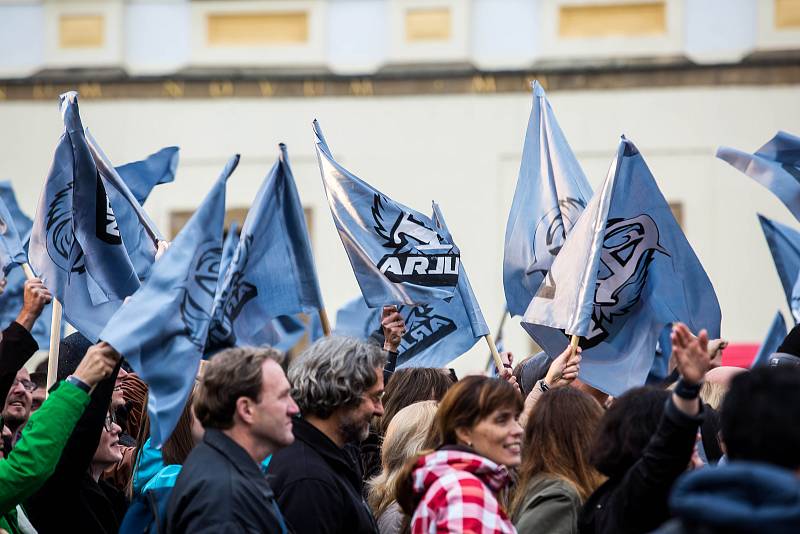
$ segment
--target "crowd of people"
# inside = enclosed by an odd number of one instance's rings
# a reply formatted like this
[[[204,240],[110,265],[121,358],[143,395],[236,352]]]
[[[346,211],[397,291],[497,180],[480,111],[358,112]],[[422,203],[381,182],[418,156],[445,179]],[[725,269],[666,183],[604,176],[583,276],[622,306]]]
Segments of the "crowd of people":
[[[800,328],[792,330],[767,366],[745,371],[718,367],[720,343],[677,323],[672,331],[672,372],[666,381],[632,389],[615,399],[579,380],[582,350],[569,348],[554,359],[541,354],[514,363],[509,353],[498,376],[455,376],[451,369],[396,368],[398,346],[406,329],[401,314],[388,307],[370,340],[325,336],[290,361],[274,348],[235,347],[224,349],[202,365],[175,430],[160,447],[150,441],[147,386],[108,343],[92,343],[76,332],[61,341],[56,383],[47,392],[42,371],[29,374],[24,365],[39,347],[29,331],[52,296],[39,279],[26,281],[23,308],[0,340],[0,391],[3,435],[0,465],[0,532],[163,533],[456,533],[675,533],[800,532]]]

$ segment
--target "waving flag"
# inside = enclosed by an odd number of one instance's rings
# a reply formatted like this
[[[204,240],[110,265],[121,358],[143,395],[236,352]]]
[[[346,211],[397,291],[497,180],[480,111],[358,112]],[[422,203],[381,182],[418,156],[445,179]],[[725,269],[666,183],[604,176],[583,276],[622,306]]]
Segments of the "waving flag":
[[[390,199],[339,165],[333,158],[318,123],[314,121],[313,126],[316,137],[317,155],[328,201],[335,224],[366,302],[372,307],[394,304],[412,304],[429,303],[452,296],[458,282],[459,254],[457,247],[438,233],[429,218]]]
[[[67,320],[89,339],[96,340],[103,326],[125,298],[138,290],[139,282],[121,237],[114,212],[85,136],[79,115],[77,93],[69,92],[61,96],[61,108],[65,129],[57,146],[52,166],[45,183],[30,238],[29,259],[33,269],[63,306],[63,313]]]
[[[13,189],[11,182],[7,181],[0,181],[0,198],[5,204],[9,212],[20,237],[23,247],[27,250],[27,242],[29,238],[33,222],[20,208]]]
[[[206,342],[218,278],[225,210],[226,181],[238,164],[238,154],[228,162],[222,173],[200,206],[176,237],[160,260],[154,264],[148,279],[137,293],[117,311],[99,336],[121,353],[149,387],[148,411],[151,419],[152,441],[159,446],[169,437],[177,422],[193,385]]]
[[[253,345],[273,344],[278,340],[270,319],[280,316],[317,312],[323,305],[312,255],[304,215],[289,164],[285,145],[281,144],[279,157],[260,189],[244,223],[238,243],[215,301],[212,323],[209,332],[209,353],[224,347],[240,344]]]
[[[771,355],[775,353],[787,335],[787,328],[782,314],[778,311],[770,326],[769,330],[756,355],[750,367],[753,368],[766,365]]]
[[[117,172],[139,204],[143,206],[154,186],[169,183],[174,180],[179,158],[179,147],[172,146],[163,148],[157,152],[148,156],[145,160],[133,162],[117,167]]]
[[[12,216],[4,201],[0,197],[0,263],[4,276],[8,276],[9,272],[16,266],[21,265],[27,262],[27,256],[23,248],[20,237]]]
[[[800,221],[800,138],[786,132],[779,131],[773,138],[753,154],[726,147],[719,147],[716,156],[752,178],[768,189],[779,198],[795,217]]]
[[[706,327],[711,338],[719,337],[720,309],[711,283],[673,216],[652,175],[634,144],[623,137],[605,183],[595,194],[565,243],[525,314],[523,325],[528,332],[552,358],[566,348],[569,335],[579,335],[584,349],[580,377],[584,382],[617,397],[629,388],[643,383],[652,365],[658,338],[666,324],[681,321],[695,332]]]
[[[533,82],[533,104],[527,128],[518,180],[506,228],[503,273],[504,292],[510,314],[520,316],[524,313],[564,242],[565,238],[577,221],[592,194],[592,190],[559,125],[543,89],[538,82]]]
[[[759,221],[774,261],[775,266],[788,303],[797,323],[800,318],[800,312],[796,311],[798,304],[792,297],[800,272],[800,232],[788,226],[769,219],[759,214]]]
[[[223,243],[220,264],[220,273],[219,284],[217,290],[219,292],[233,257],[234,253],[239,241],[239,226],[237,221],[232,221],[229,227]]]

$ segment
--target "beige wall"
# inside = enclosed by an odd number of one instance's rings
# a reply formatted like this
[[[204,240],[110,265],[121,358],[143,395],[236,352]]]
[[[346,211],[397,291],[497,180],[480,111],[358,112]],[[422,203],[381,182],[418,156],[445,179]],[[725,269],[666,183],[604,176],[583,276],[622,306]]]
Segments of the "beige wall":
[[[242,163],[229,182],[228,207],[247,206],[276,155],[278,141],[286,141],[303,203],[313,211],[313,243],[325,301],[332,311],[357,294],[357,286],[327,210],[313,149],[310,121],[318,117],[334,153],[345,166],[392,197],[427,212],[432,198],[439,202],[457,241],[489,326],[496,327],[503,305],[501,267],[505,221],[513,193],[530,103],[529,95],[515,94],[354,98],[221,99],[213,100],[81,101],[82,119],[117,165],[143,156],[166,144],[180,144],[183,153],[176,183],[156,189],[146,208],[166,233],[171,210],[191,209],[199,203],[230,153],[241,151]],[[685,230],[715,285],[723,311],[723,334],[733,341],[760,342],[777,308],[787,311],[776,272],[755,216],[756,212],[796,226],[787,210],[768,192],[712,155],[721,143],[752,152],[781,128],[798,133],[800,86],[745,87],[555,92],[550,97],[560,122],[594,187],[603,179],[620,133],[628,135],[641,149],[668,200],[682,202]],[[4,147],[0,177],[12,180],[24,210],[32,215],[62,124],[55,103],[10,101],[0,104],[0,146]],[[529,351],[529,341],[514,319],[506,324],[507,347],[522,357]],[[456,363],[460,372],[483,367],[487,350],[480,344]]]

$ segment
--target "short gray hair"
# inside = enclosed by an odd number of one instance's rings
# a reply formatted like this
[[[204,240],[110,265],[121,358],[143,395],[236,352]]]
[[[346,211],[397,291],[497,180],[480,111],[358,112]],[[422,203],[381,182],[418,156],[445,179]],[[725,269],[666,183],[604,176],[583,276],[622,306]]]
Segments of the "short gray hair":
[[[327,336],[317,341],[303,352],[291,365],[288,372],[288,378],[292,386],[292,396],[304,415],[314,415],[326,420],[338,407],[351,407],[359,404],[364,393],[377,382],[376,368],[382,369],[386,361],[386,354],[381,348],[353,338],[333,336]]]

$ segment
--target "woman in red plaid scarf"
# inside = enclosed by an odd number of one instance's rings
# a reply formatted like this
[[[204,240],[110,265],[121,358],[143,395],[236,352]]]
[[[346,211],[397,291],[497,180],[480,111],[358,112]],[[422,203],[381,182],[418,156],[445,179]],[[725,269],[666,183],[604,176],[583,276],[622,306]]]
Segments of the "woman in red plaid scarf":
[[[398,501],[405,513],[411,516],[410,528],[411,534],[432,533],[476,533],[487,534],[516,532],[501,502],[500,494],[511,482],[508,469],[520,464],[523,429],[517,421],[522,408],[522,399],[516,388],[504,380],[478,376],[468,376],[452,386],[441,402],[432,427],[438,446],[435,451],[424,453],[407,464],[398,489]]]

